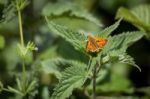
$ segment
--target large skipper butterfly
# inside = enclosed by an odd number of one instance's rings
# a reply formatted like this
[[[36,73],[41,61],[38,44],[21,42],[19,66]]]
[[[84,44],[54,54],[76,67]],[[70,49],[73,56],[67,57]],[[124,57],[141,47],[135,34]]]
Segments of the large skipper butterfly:
[[[88,39],[86,47],[86,51],[90,53],[92,53],[99,52],[107,42],[107,40],[105,39],[96,37],[88,36]]]

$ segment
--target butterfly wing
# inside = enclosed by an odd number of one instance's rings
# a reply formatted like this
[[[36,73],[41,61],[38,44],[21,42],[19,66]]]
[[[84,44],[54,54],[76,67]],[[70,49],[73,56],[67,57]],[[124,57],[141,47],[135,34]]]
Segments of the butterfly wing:
[[[98,52],[99,50],[99,44],[98,46],[94,38],[90,36],[88,36],[88,41],[86,47],[86,51],[89,52]]]
[[[102,38],[98,38],[100,39],[96,39],[96,43],[101,49],[107,42],[107,40]]]
[[[89,52],[98,52],[101,50],[99,49],[103,49],[102,48],[107,42],[107,40],[102,38],[92,37],[93,36],[88,36],[88,41],[86,47],[86,51]]]

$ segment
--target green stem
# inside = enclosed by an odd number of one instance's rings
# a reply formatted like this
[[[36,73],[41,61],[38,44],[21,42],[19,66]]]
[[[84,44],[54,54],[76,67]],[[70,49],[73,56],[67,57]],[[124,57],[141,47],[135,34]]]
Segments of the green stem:
[[[93,90],[92,99],[96,99],[96,67],[97,63],[94,67],[93,72]]]
[[[26,78],[26,69],[24,60],[23,59],[22,66],[22,70],[23,82],[25,82]],[[24,84],[24,86],[25,86],[25,85]]]
[[[89,70],[91,65],[92,60],[92,56],[91,58],[90,56],[87,68],[87,70]]]
[[[18,14],[19,28],[20,36],[21,46],[24,47],[24,41],[23,32],[22,23],[21,10],[18,9]],[[24,57],[23,55],[22,60],[22,75],[23,83],[22,87],[24,92],[25,92],[25,88],[26,84],[25,85],[26,81],[26,70]]]
[[[18,18],[19,24],[20,36],[21,45],[24,47],[24,41],[23,34],[22,23],[21,12],[22,11],[18,10]]]

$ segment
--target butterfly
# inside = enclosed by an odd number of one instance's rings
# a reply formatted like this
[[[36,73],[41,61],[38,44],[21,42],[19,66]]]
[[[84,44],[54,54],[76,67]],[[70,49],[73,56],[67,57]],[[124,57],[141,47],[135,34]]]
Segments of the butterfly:
[[[95,53],[96,51],[96,53],[100,51],[104,46],[107,42],[107,40],[103,38],[94,37],[89,35],[88,38],[87,44],[86,47],[86,52],[91,53]]]

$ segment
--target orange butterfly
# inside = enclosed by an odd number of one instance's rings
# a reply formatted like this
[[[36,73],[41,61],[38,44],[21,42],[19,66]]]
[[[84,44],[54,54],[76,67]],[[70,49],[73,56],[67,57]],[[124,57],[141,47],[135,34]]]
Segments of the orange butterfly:
[[[105,39],[96,37],[88,36],[88,39],[86,47],[86,52],[94,53],[95,52],[99,52],[107,42],[107,40]]]

